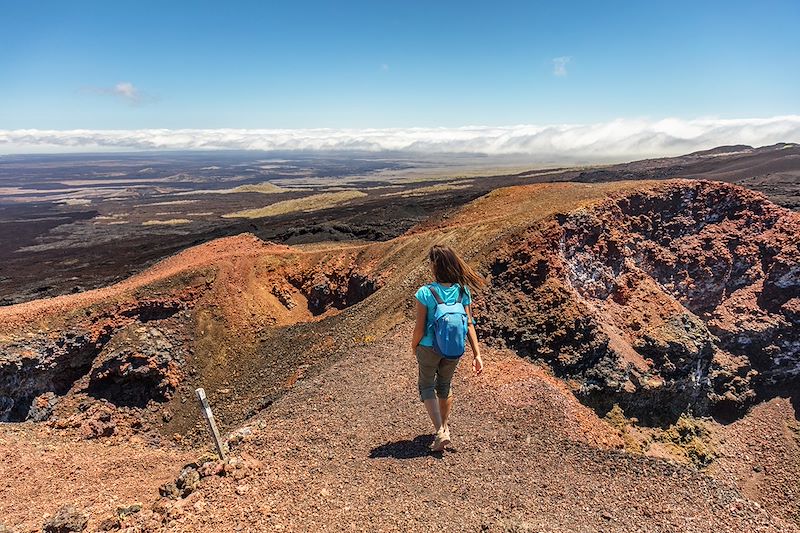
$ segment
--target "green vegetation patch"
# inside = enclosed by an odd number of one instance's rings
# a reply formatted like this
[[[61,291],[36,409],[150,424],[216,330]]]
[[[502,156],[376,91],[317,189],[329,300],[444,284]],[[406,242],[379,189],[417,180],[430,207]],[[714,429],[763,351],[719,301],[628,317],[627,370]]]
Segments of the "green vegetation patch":
[[[264,182],[257,184],[253,184],[241,185],[225,191],[225,193],[232,193],[251,192],[265,194],[278,194],[291,191],[291,189],[287,189],[273,184],[269,182]]]
[[[711,441],[710,433],[703,422],[688,414],[682,414],[676,423],[655,436],[655,440],[665,443],[677,454],[685,457],[698,468],[704,468],[710,465],[717,456],[716,451]]]
[[[623,441],[625,450],[634,453],[643,453],[644,449],[641,442],[632,434],[631,427],[636,423],[636,419],[630,419],[626,417],[624,411],[618,404],[614,404],[611,410],[606,414],[604,418],[606,422],[617,430]]]
[[[472,187],[472,180],[464,180],[464,181],[420,187],[414,189],[395,192],[382,194],[383,197],[391,197],[398,196],[405,197],[424,196],[430,194],[454,190],[466,189]]]
[[[157,220],[150,220],[142,222],[142,226],[146,226],[165,225],[170,226],[177,225],[188,224],[192,222],[191,220],[178,218],[177,219]]]
[[[243,210],[224,215],[223,218],[261,218],[302,211],[307,212],[320,210],[346,202],[350,200],[367,196],[364,192],[353,190],[349,191],[334,192],[317,194],[301,198],[282,201],[260,208]]]

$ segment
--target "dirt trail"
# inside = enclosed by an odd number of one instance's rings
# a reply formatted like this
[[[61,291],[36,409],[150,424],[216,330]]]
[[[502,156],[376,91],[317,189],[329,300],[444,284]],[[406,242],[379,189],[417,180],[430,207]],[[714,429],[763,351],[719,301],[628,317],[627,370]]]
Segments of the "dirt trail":
[[[384,340],[359,348],[316,377],[301,380],[265,416],[251,422],[254,433],[242,449],[264,463],[262,472],[242,480],[207,477],[201,490],[175,506],[170,527],[182,531],[220,531],[275,530],[300,531],[530,531],[566,532],[627,531],[759,531],[790,532],[798,529],[771,516],[728,485],[716,481],[688,467],[613,450],[618,436],[540,369],[505,351],[486,350],[486,374],[476,379],[462,363],[454,383],[456,405],[451,423],[454,440],[451,451],[438,458],[425,450],[431,439],[429,425],[415,394],[415,363],[407,346],[412,324],[403,324]]]

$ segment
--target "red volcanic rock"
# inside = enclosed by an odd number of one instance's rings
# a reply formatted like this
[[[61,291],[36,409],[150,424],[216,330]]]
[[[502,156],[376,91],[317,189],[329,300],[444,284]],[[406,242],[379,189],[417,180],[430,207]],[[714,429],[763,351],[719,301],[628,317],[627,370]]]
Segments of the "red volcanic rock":
[[[81,435],[88,439],[113,436],[116,430],[116,423],[113,416],[113,410],[104,406],[99,406],[94,409],[91,409],[87,415],[83,417],[84,419],[80,426]]]
[[[545,360],[562,376],[580,378],[579,394],[585,401],[607,408],[617,401],[641,419],[651,420],[662,414],[673,416],[689,407],[699,413],[743,408],[760,395],[768,395],[770,388],[797,382],[800,371],[800,333],[797,298],[800,293],[800,215],[771,204],[759,194],[735,186],[706,182],[673,182],[614,197],[599,204],[561,215],[543,227],[532,228],[516,240],[508,243],[490,266],[492,277],[481,332],[533,358]]]
[[[185,362],[182,347],[176,344],[159,328],[133,324],[119,331],[107,347],[95,360],[89,375],[89,389],[92,394],[112,400],[116,404],[144,407],[151,398],[162,401],[169,398],[179,383],[182,376],[182,368]]]
[[[351,268],[352,269],[339,269],[327,272],[308,270],[289,275],[288,281],[303,293],[307,297],[309,310],[314,314],[320,314],[331,308],[342,309],[362,300],[377,290],[380,282],[367,275]],[[282,304],[291,309],[294,305],[293,301],[291,304],[279,296]]]
[[[56,515],[45,523],[43,528],[43,532],[48,533],[65,533],[85,531],[89,518],[72,505],[66,505],[60,509]]]

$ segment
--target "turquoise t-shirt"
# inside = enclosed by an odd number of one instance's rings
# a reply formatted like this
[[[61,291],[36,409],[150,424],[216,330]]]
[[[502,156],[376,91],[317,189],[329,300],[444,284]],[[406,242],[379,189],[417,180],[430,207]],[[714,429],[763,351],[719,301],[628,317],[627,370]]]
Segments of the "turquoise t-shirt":
[[[419,288],[415,294],[415,298],[427,308],[425,333],[419,344],[428,347],[432,347],[434,343],[434,314],[437,303],[433,295],[427,285]],[[459,292],[459,284],[453,284],[448,287],[442,285],[437,282],[433,282],[434,289],[444,303],[453,304],[457,301]],[[471,294],[468,287],[464,286],[464,294],[462,298],[462,303],[465,307],[471,303]]]

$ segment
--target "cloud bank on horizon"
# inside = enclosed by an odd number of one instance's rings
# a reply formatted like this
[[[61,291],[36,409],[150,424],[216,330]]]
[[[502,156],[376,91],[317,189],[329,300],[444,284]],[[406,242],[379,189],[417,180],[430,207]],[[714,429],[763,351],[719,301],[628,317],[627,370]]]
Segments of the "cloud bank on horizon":
[[[163,150],[361,151],[377,152],[388,151],[424,154],[452,153],[461,154],[469,153],[496,156],[524,156],[532,161],[555,162],[607,162],[676,155],[723,145],[742,144],[757,146],[786,142],[800,142],[800,114],[767,118],[749,119],[665,119],[656,121],[623,119],[593,124],[537,125],[519,125],[503,127],[474,126],[453,128],[319,129],[147,129],[125,130],[44,130],[33,129],[0,130],[0,154],[24,153]]]

